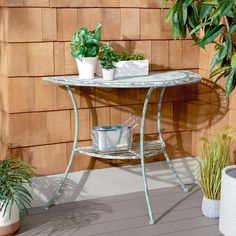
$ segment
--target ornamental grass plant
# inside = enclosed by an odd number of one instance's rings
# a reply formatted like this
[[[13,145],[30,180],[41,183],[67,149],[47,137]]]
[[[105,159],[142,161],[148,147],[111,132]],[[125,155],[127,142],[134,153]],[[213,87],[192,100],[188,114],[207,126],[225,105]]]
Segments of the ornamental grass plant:
[[[8,209],[10,209],[9,214],[9,218],[11,214],[11,209],[14,203],[16,204],[19,209],[25,209],[27,213],[27,207],[30,207],[32,198],[31,194],[23,184],[29,184],[31,187],[32,181],[31,179],[34,175],[34,168],[29,164],[21,160],[11,159],[8,159],[0,161],[0,211],[3,211],[3,216],[5,215]]]
[[[200,186],[205,197],[209,199],[216,200],[220,200],[221,179],[221,175],[222,169],[229,165],[230,165],[231,149],[233,140],[236,140],[235,131],[228,128],[216,134],[215,136],[211,137],[209,135],[205,135],[202,139],[201,153],[200,166]]]

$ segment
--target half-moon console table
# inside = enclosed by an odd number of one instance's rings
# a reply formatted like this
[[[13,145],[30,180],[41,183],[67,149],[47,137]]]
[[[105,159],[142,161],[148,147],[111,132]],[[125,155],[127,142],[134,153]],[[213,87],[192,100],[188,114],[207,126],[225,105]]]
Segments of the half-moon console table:
[[[78,152],[92,157],[108,159],[141,159],[142,174],[146,201],[150,224],[154,224],[153,214],[150,202],[145,169],[145,163],[144,159],[162,153],[164,154],[167,164],[177,179],[184,192],[188,191],[175,169],[169,158],[165,142],[163,139],[161,131],[161,108],[165,90],[166,87],[170,87],[191,84],[199,82],[201,78],[198,74],[188,71],[169,71],[165,72],[151,72],[148,76],[128,77],[120,79],[116,79],[111,81],[105,80],[100,77],[96,77],[93,79],[81,79],[77,76],[66,76],[44,77],[43,80],[65,86],[70,97],[73,105],[75,120],[75,127],[73,147],[70,156],[64,175],[58,185],[48,202],[46,209],[52,205],[57,197],[67,177],[76,152]],[[71,87],[90,87],[113,88],[148,88],[143,107],[140,129],[140,143],[133,143],[131,150],[127,151],[111,152],[104,153],[97,151],[94,146],[80,147],[77,146],[79,126],[78,120],[78,110],[75,98],[71,89]],[[157,132],[159,135],[159,139],[154,141],[144,141],[145,121],[148,106],[151,95],[154,89],[161,88],[160,97],[159,96],[157,115]]]

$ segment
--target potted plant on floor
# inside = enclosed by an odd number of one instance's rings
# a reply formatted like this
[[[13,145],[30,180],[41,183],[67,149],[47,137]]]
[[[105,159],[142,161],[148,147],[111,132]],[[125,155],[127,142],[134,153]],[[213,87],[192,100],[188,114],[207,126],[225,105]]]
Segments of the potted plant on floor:
[[[223,131],[210,138],[209,135],[205,135],[201,140],[203,142],[201,147],[200,170],[200,186],[203,192],[202,211],[203,215],[210,218],[218,218],[219,216],[220,197],[221,183],[221,173],[224,168],[230,164],[230,157],[231,145],[232,139],[236,139],[236,137],[231,129],[224,129]]]
[[[81,78],[90,79],[94,78],[94,76],[98,59],[98,54],[100,46],[101,34],[101,24],[97,22],[96,29],[92,31],[90,31],[84,27],[74,33],[73,37],[70,43],[71,55],[75,58],[79,72],[79,77]]]
[[[25,162],[20,160],[11,159],[8,159],[0,161],[0,236],[12,235],[19,229],[20,225],[20,209],[24,208],[27,212],[27,207],[30,207],[30,202],[31,204],[32,197],[30,193],[24,185],[25,184],[29,184],[31,187],[31,179],[34,175],[33,167],[29,164]]]
[[[109,80],[113,80],[115,76],[116,70],[115,62],[119,61],[118,60],[118,58],[110,44],[105,44],[100,48],[100,52],[99,59],[102,69],[102,74],[104,79]]]

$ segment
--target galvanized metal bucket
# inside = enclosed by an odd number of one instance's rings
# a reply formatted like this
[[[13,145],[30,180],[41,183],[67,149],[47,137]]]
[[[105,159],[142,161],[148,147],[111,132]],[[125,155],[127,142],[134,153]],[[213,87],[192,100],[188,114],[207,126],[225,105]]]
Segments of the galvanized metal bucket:
[[[137,125],[137,121],[136,119],[133,115],[131,118],[127,120],[124,124],[120,125],[104,126],[97,126],[92,129],[92,138],[94,145],[98,151],[105,152],[124,150],[128,150],[131,148],[133,140],[133,130]]]

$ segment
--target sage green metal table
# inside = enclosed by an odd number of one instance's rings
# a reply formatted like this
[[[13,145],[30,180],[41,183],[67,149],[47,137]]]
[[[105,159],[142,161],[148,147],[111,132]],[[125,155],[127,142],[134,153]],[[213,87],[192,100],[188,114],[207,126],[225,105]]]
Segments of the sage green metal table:
[[[172,163],[170,160],[166,147],[165,141],[163,139],[161,131],[161,108],[166,86],[169,87],[192,84],[198,82],[202,79],[198,74],[188,71],[167,71],[165,72],[152,72],[146,76],[121,78],[111,81],[105,80],[100,77],[96,77],[93,79],[81,79],[77,76],[66,76],[44,77],[43,80],[65,86],[70,97],[73,105],[75,120],[73,149],[72,148],[69,160],[63,177],[48,202],[47,209],[52,205],[60,192],[63,185],[64,184],[68,174],[76,152],[78,152],[92,157],[108,159],[141,159],[142,174],[146,201],[150,224],[154,224],[153,215],[149,195],[146,177],[145,164],[144,159],[150,157],[163,153],[169,167],[177,179],[184,192],[187,192],[188,190],[179,176]],[[92,146],[82,147],[77,146],[79,127],[79,116],[76,101],[71,88],[76,86],[79,87],[90,87],[113,88],[147,88],[147,92],[143,107],[140,129],[140,143],[133,143],[131,150],[120,152],[107,152],[105,153],[97,151],[96,147]],[[159,139],[152,141],[144,141],[145,121],[147,110],[152,91],[157,88],[161,89],[159,100],[157,106],[157,132],[159,135]]]

